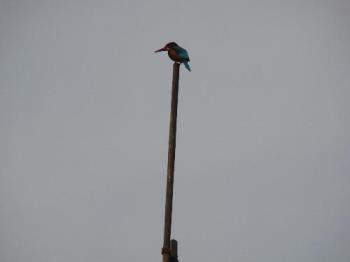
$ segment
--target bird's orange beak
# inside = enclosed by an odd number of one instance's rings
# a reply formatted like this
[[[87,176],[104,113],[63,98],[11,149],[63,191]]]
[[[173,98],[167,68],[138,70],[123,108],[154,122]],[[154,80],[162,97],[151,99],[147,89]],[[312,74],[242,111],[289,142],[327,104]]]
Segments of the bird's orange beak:
[[[160,49],[155,51],[156,52],[168,51],[167,50],[167,49],[168,48],[164,47]]]

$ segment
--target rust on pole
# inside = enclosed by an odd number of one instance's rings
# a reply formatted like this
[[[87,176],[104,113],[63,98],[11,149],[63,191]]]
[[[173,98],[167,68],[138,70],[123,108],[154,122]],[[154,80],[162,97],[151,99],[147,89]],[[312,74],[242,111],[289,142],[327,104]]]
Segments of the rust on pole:
[[[164,235],[162,252],[163,258],[163,262],[170,262],[171,258],[171,230],[172,216],[173,194],[174,176],[175,158],[176,140],[177,118],[178,95],[179,83],[179,74],[180,64],[175,62],[173,66],[172,92],[171,97],[171,106],[170,119],[169,134],[168,157],[166,186],[165,216],[164,217]],[[176,257],[177,255],[177,249],[176,251]]]

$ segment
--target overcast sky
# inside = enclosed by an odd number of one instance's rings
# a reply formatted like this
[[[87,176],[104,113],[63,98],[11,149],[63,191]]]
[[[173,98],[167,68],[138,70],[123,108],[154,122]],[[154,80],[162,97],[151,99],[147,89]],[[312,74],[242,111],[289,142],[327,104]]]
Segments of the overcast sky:
[[[181,67],[173,224],[173,238],[179,240],[179,261],[227,262],[350,262],[350,102],[350,0],[302,0],[288,1],[256,0],[216,1],[184,0],[171,1],[91,0],[0,0],[0,262],[110,262],[161,261],[165,186],[172,64],[165,53],[152,53],[170,41],[175,41],[190,52],[192,73]]]

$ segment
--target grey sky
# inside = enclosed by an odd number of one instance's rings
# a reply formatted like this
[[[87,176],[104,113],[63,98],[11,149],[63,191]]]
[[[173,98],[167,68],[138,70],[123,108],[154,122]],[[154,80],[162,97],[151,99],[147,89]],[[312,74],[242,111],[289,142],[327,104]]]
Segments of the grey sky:
[[[0,262],[54,262],[161,261],[161,254],[171,73],[172,65],[166,55],[152,53],[169,41],[175,41],[188,50],[191,58],[191,74],[181,67],[177,157],[176,162],[173,237],[179,241],[180,261],[225,262],[350,262],[350,171],[350,89],[350,1],[260,1],[207,1],[179,0],[175,1],[65,0],[0,0],[0,218]]]

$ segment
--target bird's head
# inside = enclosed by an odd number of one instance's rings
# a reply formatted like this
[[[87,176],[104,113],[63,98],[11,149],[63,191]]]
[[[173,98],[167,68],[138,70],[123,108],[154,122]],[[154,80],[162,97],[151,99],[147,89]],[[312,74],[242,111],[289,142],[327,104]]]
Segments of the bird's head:
[[[178,46],[177,43],[173,42],[168,42],[170,43],[167,43],[164,47],[160,49],[155,51],[155,52],[168,51],[173,48]]]

